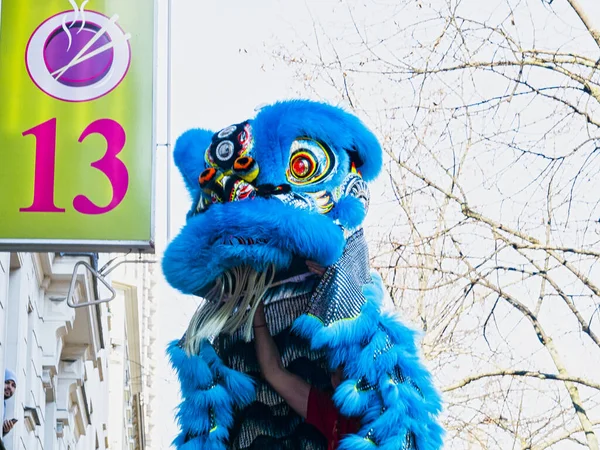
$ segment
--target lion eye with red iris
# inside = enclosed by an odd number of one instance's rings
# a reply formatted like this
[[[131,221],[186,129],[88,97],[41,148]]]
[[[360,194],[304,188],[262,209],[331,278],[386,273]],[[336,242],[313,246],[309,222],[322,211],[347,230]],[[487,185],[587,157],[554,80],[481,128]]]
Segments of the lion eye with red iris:
[[[296,185],[309,185],[327,179],[332,172],[335,165],[335,156],[325,144],[310,138],[298,138],[292,144],[290,151],[289,167],[286,172],[287,178],[290,183]]]
[[[307,178],[315,168],[315,161],[306,156],[296,155],[293,159],[291,163],[291,167],[292,173],[296,178],[301,179]]]

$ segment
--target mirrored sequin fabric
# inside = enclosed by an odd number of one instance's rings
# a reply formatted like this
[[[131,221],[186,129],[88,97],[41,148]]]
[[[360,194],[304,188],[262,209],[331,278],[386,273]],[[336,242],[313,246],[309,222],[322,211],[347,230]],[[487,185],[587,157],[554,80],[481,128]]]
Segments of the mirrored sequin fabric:
[[[328,268],[315,290],[308,310],[308,314],[316,316],[326,327],[339,320],[357,317],[366,300],[362,292],[362,286],[371,282],[367,244],[362,229],[350,236],[342,257],[333,265]]]

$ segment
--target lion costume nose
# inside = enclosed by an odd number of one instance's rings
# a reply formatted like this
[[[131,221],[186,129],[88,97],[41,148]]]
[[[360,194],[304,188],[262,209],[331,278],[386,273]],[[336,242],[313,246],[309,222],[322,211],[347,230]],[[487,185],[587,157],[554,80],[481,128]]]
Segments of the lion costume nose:
[[[255,197],[255,189],[251,182],[258,176],[258,166],[253,158],[247,157],[241,157],[236,160],[233,169],[224,172],[212,167],[205,169],[200,175],[198,180],[203,193],[207,195],[211,203],[221,203],[239,201]]]
[[[196,209],[196,213],[207,208],[212,203],[222,203],[233,202],[260,197],[270,198],[270,197],[288,193],[290,190],[290,186],[286,184],[277,186],[269,184],[257,186],[254,185],[259,173],[259,166],[257,161],[250,156],[245,155],[237,157],[230,169],[223,169],[220,167],[208,167],[201,173],[198,179],[199,184],[205,197],[199,201],[199,205]]]
[[[255,159],[249,156],[241,156],[235,160],[233,166],[233,170],[236,174],[249,183],[252,183],[257,177],[259,173],[259,168],[257,163]]]
[[[206,169],[200,174],[199,179],[199,184],[202,189],[206,188],[209,184],[210,182],[214,180],[217,175],[217,171],[216,169],[211,167]]]

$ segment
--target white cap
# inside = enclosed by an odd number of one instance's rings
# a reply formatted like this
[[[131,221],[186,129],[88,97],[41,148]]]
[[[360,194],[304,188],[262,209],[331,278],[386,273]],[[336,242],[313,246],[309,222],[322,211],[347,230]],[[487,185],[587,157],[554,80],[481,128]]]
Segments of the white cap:
[[[12,371],[9,369],[5,369],[5,374],[4,378],[5,382],[9,381],[10,380],[14,381],[16,385],[17,381],[16,374]]]

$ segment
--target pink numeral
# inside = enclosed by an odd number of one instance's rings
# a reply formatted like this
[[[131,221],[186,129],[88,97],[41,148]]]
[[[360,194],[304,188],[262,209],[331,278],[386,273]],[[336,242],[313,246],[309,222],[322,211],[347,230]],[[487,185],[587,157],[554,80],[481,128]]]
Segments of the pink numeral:
[[[73,202],[73,207],[79,212],[85,214],[103,214],[112,210],[118,206],[124,198],[128,188],[128,172],[125,165],[117,156],[124,147],[126,140],[126,135],[124,130],[120,124],[113,120],[109,119],[100,119],[90,124],[84,131],[79,138],[79,142],[83,142],[88,135],[93,134],[99,134],[103,136],[107,143],[107,148],[103,157],[99,160],[92,163],[91,166],[99,170],[106,175],[111,184],[113,193],[112,198],[109,204],[103,207],[95,204],[84,195],[80,195],[76,196]]]
[[[34,177],[34,190],[33,201],[30,207],[20,208],[20,212],[65,212],[65,208],[58,208],[54,203],[54,188],[55,166],[56,142],[56,117],[45,122],[22,133],[23,136],[34,135],[36,139],[35,170]]]
[[[73,207],[80,213],[92,215],[106,213],[116,208],[123,200],[128,190],[129,180],[127,167],[117,156],[125,146],[126,134],[122,126],[117,122],[111,119],[99,119],[88,125],[79,138],[78,142],[83,142],[90,134],[99,134],[106,140],[107,148],[102,158],[90,165],[102,172],[108,179],[112,188],[112,198],[107,206],[99,206],[83,195],[77,195],[73,201]],[[57,134],[56,117],[24,132],[22,136],[34,135],[36,139],[36,149],[34,179],[34,194],[31,206],[24,208],[20,208],[20,212],[65,212],[64,208],[57,207],[54,202],[56,145]]]

